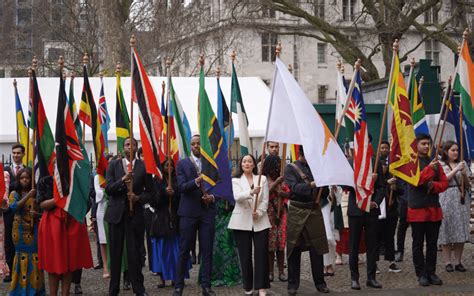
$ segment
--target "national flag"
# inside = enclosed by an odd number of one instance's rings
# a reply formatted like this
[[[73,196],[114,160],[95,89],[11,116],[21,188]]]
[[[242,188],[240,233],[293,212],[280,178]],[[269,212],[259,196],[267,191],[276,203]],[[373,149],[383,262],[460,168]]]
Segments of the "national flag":
[[[463,113],[464,119],[470,124],[468,125],[474,126],[474,66],[471,58],[470,51],[467,40],[464,40],[458,62],[457,69],[454,86],[455,90],[460,93],[461,99],[461,105]]]
[[[344,75],[338,70],[337,83],[337,96],[336,101],[337,99],[336,106],[336,122],[338,122],[343,111],[345,102],[347,98],[348,86],[345,79]],[[345,128],[346,132],[347,140],[352,142],[354,139],[354,125],[355,117],[354,113],[355,107],[354,99],[352,97],[349,101],[349,106],[346,111],[345,117],[341,120],[341,126]]]
[[[7,194],[7,184],[5,183],[5,179],[4,168],[3,163],[0,163],[0,200],[4,199],[5,195],[6,192]]]
[[[223,198],[233,204],[234,202],[232,187],[231,167],[229,161],[226,145],[224,143],[225,140],[222,136],[218,121],[212,109],[205,87],[205,81],[203,68],[201,66],[199,90],[199,117],[198,115],[199,130],[201,137],[201,151],[202,173],[205,184],[205,189],[216,196]]]
[[[99,176],[99,183],[103,188],[105,185],[105,174],[108,164],[104,154],[105,146],[104,139],[101,128],[95,103],[91,89],[87,72],[87,68],[84,64],[83,71],[84,78],[79,117],[83,122],[91,127],[92,131],[93,147],[94,145],[96,164],[96,171]]]
[[[64,81],[62,75],[60,75],[60,84],[56,122],[55,139],[55,147],[56,155],[55,168],[53,182],[55,205],[63,209],[74,217],[78,222],[82,223],[87,209],[87,195],[83,196],[80,200],[76,200],[72,201],[72,193],[75,186],[80,185],[75,183],[74,173],[78,166],[78,161],[84,160],[74,123],[67,101]],[[83,182],[88,183],[87,175]]]
[[[174,119],[174,123],[177,142],[180,160],[190,156],[190,149],[191,129],[187,118],[184,112],[178,97],[173,87],[171,78],[169,82],[170,100],[170,116]]]
[[[144,161],[147,173],[157,175],[160,179],[162,175],[160,168],[160,146],[158,142],[163,130],[163,123],[161,114],[154,91],[144,68],[135,49],[133,49],[132,58],[132,98],[138,105],[140,136],[143,152]]]
[[[243,155],[249,154],[252,150],[248,131],[248,118],[244,107],[241,93],[237,76],[234,64],[232,64],[232,71],[231,94],[231,112],[237,114],[238,118],[239,131],[240,149],[240,154]]]
[[[83,159],[78,161],[76,169],[74,171],[74,186],[70,196],[73,205],[75,206],[69,208],[69,211],[72,216],[80,218],[85,216],[87,208],[87,197],[89,193],[90,185],[90,180],[91,164],[87,152],[81,139],[83,134],[82,127],[77,112],[74,95],[74,78],[71,77],[69,88],[68,104],[70,113],[74,123]],[[77,220],[82,223],[83,219]]]
[[[35,131],[36,135],[35,160],[34,159],[35,175],[35,181],[37,182],[41,177],[52,176],[54,172],[55,153],[54,148],[55,144],[53,135],[51,131],[39,90],[35,70],[32,70],[32,108],[30,126]]]
[[[401,179],[414,186],[417,186],[420,178],[420,173],[419,162],[417,152],[417,143],[412,122],[410,104],[403,75],[400,71],[400,65],[397,53],[395,55],[391,71],[391,81],[389,81],[388,89],[389,93],[388,99],[393,112],[393,118],[391,128],[392,146],[391,144],[389,171],[392,175]]]
[[[469,163],[469,160],[473,159],[474,155],[474,126],[470,125],[468,121],[465,120],[464,115],[462,120],[463,124],[463,159]],[[454,97],[451,97],[451,100],[446,100],[446,106],[443,110],[442,118],[444,118],[444,112],[448,111],[447,118],[447,122],[453,125],[455,130],[456,142],[460,144],[460,129],[459,122],[460,124],[459,112],[459,108],[458,104],[454,101]]]
[[[20,142],[25,148],[29,155],[25,155],[23,158],[23,164],[31,167],[33,162],[33,150],[31,142],[28,138],[28,128],[25,122],[25,120],[20,99],[19,96],[18,91],[15,80],[15,90],[16,112],[16,117],[18,133],[19,138]]]
[[[291,162],[298,160],[299,156],[299,147],[300,145],[295,144],[291,144],[290,147],[290,152]]]
[[[130,121],[122,90],[121,85],[121,79],[119,73],[116,76],[116,110],[115,114],[116,126],[117,146],[118,154],[124,157],[124,152],[123,147],[125,140],[130,137]]]
[[[230,150],[233,142],[234,134],[233,126],[233,122],[231,122],[231,114],[226,103],[220,84],[220,80],[221,79],[217,78],[217,101],[218,99],[217,108],[217,116],[220,129],[224,139],[224,145]]]
[[[166,107],[165,102],[165,86],[164,81],[162,85],[161,105],[160,109],[162,118],[163,126],[163,128],[161,136],[161,143],[160,148],[163,148],[160,152],[160,158],[162,158],[167,152],[167,132],[168,116]]]
[[[275,70],[273,82],[273,88],[267,125],[266,141],[303,145],[305,152],[305,157],[311,170],[315,182],[318,186],[339,185],[345,185],[354,187],[354,173],[343,152],[331,132],[313,106],[311,102],[281,60],[277,57],[275,63]]]
[[[372,145],[369,141],[369,135],[368,131],[366,111],[362,93],[362,82],[360,72],[358,70],[355,79],[355,84],[352,96],[355,106],[354,114],[355,124],[354,147],[354,162],[353,162],[355,189],[357,202],[357,206],[363,211],[370,212],[370,208],[371,196],[374,191],[373,167],[371,162],[374,152]]]
[[[165,112],[166,112],[165,121],[167,132],[166,130],[165,147],[165,151],[169,151],[170,155],[174,162],[176,164],[180,158],[179,153],[179,148],[178,141],[176,135],[176,130],[175,125],[174,114],[170,105],[171,98],[169,96]],[[170,76],[168,83],[170,86],[171,78]],[[169,143],[169,148],[167,147]]]
[[[108,131],[110,128],[110,118],[108,112],[105,95],[104,94],[104,88],[103,79],[101,76],[101,85],[99,103],[99,121],[101,128],[105,146],[104,150],[107,155],[109,153],[108,138],[107,133],[108,135]]]
[[[425,112],[422,99],[422,95],[421,88],[418,88],[418,84],[416,80],[416,75],[415,77],[414,72],[410,77],[409,86],[408,90],[410,103],[411,113],[413,121],[414,131],[415,129],[415,135],[421,134],[425,134],[429,135],[429,131],[425,116]]]

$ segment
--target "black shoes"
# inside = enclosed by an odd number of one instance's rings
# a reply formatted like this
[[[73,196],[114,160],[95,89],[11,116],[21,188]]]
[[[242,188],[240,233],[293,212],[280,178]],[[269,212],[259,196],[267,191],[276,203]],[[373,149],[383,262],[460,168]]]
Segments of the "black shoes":
[[[454,268],[456,271],[461,272],[466,272],[466,270],[464,266],[460,263],[461,264],[456,265]]]
[[[427,277],[423,275],[418,278],[418,282],[420,286],[429,286],[430,284],[430,283]]]
[[[182,296],[183,294],[183,289],[181,288],[175,288],[174,293],[173,291],[173,296]]]
[[[375,288],[377,289],[381,289],[382,287],[382,285],[374,279],[369,279],[371,280],[367,280],[366,284],[368,288],[369,287]]]
[[[454,268],[453,268],[452,264],[447,264],[445,268],[446,270],[446,272],[454,272]]]
[[[203,288],[202,291],[202,296],[216,296],[216,293],[215,292],[210,289],[212,288]]]
[[[288,277],[283,273],[279,274],[279,281],[283,282],[287,282],[288,281]]]
[[[131,286],[130,281],[126,280],[124,280],[123,286],[123,290],[126,291],[131,289]]]
[[[291,296],[297,295],[297,289],[291,288],[289,288],[288,291],[288,295]]]
[[[93,267],[94,270],[98,270],[103,269],[103,264],[98,264]]]
[[[74,292],[74,294],[78,295],[79,294],[83,294],[83,292],[81,286],[82,285],[77,284],[79,285],[75,285]]]
[[[351,289],[358,290],[362,289],[361,288],[359,282],[356,280],[352,280],[351,283]]]
[[[317,285],[316,287],[318,292],[323,293],[329,293],[329,290],[326,284],[320,284],[322,285]]]
[[[433,274],[434,275],[429,275],[428,278],[430,284],[435,285],[442,285],[443,283],[442,281],[437,275]]]

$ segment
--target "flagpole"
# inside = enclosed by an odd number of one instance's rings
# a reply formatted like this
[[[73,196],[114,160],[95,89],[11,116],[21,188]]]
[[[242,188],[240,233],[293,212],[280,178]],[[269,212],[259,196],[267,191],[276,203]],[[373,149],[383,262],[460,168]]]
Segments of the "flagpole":
[[[13,81],[14,90],[15,104],[16,107],[17,97],[17,82],[15,78]],[[20,143],[19,132],[18,117],[16,120],[16,128],[17,126],[16,135],[16,139],[17,143]],[[15,106],[15,114],[17,118],[17,110]]]
[[[171,125],[170,118],[170,93],[171,73],[170,69],[172,62],[169,56],[166,60],[166,67],[168,83],[168,88],[166,100],[166,118],[167,122],[166,129],[166,152],[168,160],[168,188],[172,189],[171,166],[172,160],[171,156],[170,141],[170,123]],[[169,204],[168,208],[170,213],[171,213],[172,203],[172,197],[170,197],[169,200]],[[165,85],[164,80],[162,84],[163,89],[164,91]]]
[[[82,142],[85,148],[85,136],[86,128],[85,121],[83,121],[82,124]],[[83,58],[83,64],[86,68],[87,70],[88,61],[89,63],[89,58],[87,52],[85,52]],[[94,142],[94,135],[92,135],[92,139]],[[98,164],[96,162],[96,168]],[[92,157],[90,161],[92,162]],[[97,158],[96,161],[97,162],[98,162]],[[84,76],[84,73],[83,74]],[[91,167],[92,169],[92,166]]]
[[[228,157],[230,161],[231,159],[231,137],[233,130],[233,120],[232,111],[230,110],[229,120],[229,124],[228,139],[227,138],[228,146]],[[232,65],[234,65],[236,56],[236,52],[234,49],[231,54]]]
[[[336,131],[338,128],[338,123],[337,112],[340,102],[338,100],[339,93],[338,92],[336,99],[336,114],[334,130]],[[344,69],[342,63],[340,59],[339,58],[336,64],[337,70],[340,74],[341,72],[341,76],[343,75]],[[342,125],[342,120],[341,123]],[[339,89],[338,90],[339,92]]]
[[[120,62],[117,62],[115,70],[116,78],[116,80],[120,81],[121,77],[122,67]],[[117,157],[120,153],[120,148],[118,144],[118,135],[116,135],[117,153]],[[116,98],[119,94],[119,89],[116,89]],[[115,107],[118,108],[118,106]],[[116,84],[117,86],[117,81]],[[121,109],[120,112],[122,111]],[[122,156],[121,154],[120,156]]]
[[[441,115],[443,115],[443,121],[445,121],[447,117],[448,116],[444,116],[443,112],[444,112],[447,105],[446,105],[449,99],[450,102],[450,97],[452,94],[452,84],[451,86],[452,80],[452,76],[449,76],[448,81],[448,87],[444,95],[441,107],[440,114],[437,125],[436,131],[433,140],[432,146],[436,144],[438,136],[439,128],[441,123],[442,117]],[[440,139],[442,139],[443,131],[440,136]],[[444,125],[443,123],[443,127],[442,132],[444,129]],[[460,51],[460,48],[458,48],[458,51]],[[433,152],[433,149],[431,149],[431,152]],[[436,145],[436,149],[438,148]]]
[[[361,59],[357,59],[357,60],[354,66],[355,69],[353,75],[348,91],[346,95],[346,98],[343,111],[341,115],[338,119],[337,126],[334,136],[337,142],[337,140],[340,130],[342,124],[342,120],[344,120],[344,117],[349,107],[350,102],[355,85],[355,79],[358,72],[360,71]]]
[[[133,172],[133,162],[134,158],[133,147],[133,112],[134,108],[133,103],[133,94],[131,94],[130,104],[131,104],[130,128],[129,139],[130,149],[130,153],[129,160],[130,164],[128,168],[129,173]],[[133,58],[136,41],[135,35],[132,34],[130,39],[131,55],[131,82],[133,85]],[[129,193],[133,193],[133,176],[131,180],[128,184],[129,184],[128,189]],[[131,213],[133,210],[133,203],[131,199],[129,199],[129,209]]]
[[[446,122],[447,120],[448,110],[445,110],[444,114],[443,115],[443,122],[442,126],[438,143],[435,142],[436,146],[435,152],[434,154],[435,158],[438,154],[439,156],[439,151],[441,148],[441,144],[444,133]],[[445,103],[447,105],[443,108],[449,108],[447,107],[451,106],[451,102],[453,90],[453,86],[451,85],[452,77],[450,76],[448,81],[449,81],[448,91],[447,92],[449,93],[447,99]]]
[[[32,147],[33,151],[32,162],[32,189],[34,189],[36,188],[35,179],[35,161],[36,153],[35,149],[36,143],[36,130],[38,127],[38,125],[37,124],[35,129],[33,129],[33,142]],[[35,70],[36,72],[38,61],[35,55],[32,61],[32,66],[30,69],[31,76]],[[38,118],[38,114],[35,114],[36,119]],[[33,103],[33,112],[34,110],[34,101]],[[32,98],[34,95],[33,93],[33,95]]]
[[[390,87],[391,83],[393,79],[393,71],[392,71],[395,63],[396,55],[398,54],[399,46],[399,41],[400,40],[396,39],[393,43],[392,52],[393,50],[391,69],[388,83],[387,88],[386,101],[384,111],[380,128],[377,150],[374,167],[373,167],[375,172],[377,172],[377,169],[380,158],[380,148],[382,141],[385,124],[387,117],[387,112],[389,103]]]
[[[26,148],[27,158],[27,167],[29,163],[29,155],[30,145],[34,152],[34,147],[31,143],[30,134],[30,126],[31,116],[30,111],[28,115],[29,116],[27,124],[27,136],[28,144]],[[28,70],[29,82],[29,99],[28,97],[29,105],[29,110],[31,109],[31,112],[33,112],[33,104],[32,97],[33,99],[32,88],[32,69],[31,66]],[[34,170],[34,158],[33,156],[32,162],[33,172]],[[34,179],[32,179],[32,182],[34,182]]]
[[[460,149],[460,163],[464,162],[464,147],[463,143],[464,139],[463,134],[464,134],[463,121],[463,102],[462,95],[460,95],[459,114],[459,123],[460,137],[459,141]],[[461,204],[464,204],[465,200],[464,194],[465,192],[465,182],[463,174],[461,177]],[[470,34],[470,29],[466,28],[463,33],[463,39],[462,43],[461,48],[462,49]],[[472,91],[471,94],[469,95],[472,95]]]

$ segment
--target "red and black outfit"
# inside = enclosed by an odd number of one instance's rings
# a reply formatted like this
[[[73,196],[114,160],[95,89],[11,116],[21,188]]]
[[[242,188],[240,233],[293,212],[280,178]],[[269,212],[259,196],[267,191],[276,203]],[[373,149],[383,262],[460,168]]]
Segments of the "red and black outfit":
[[[427,157],[420,157],[419,160],[421,173],[418,186],[408,185],[408,201],[407,222],[409,222],[412,228],[412,242],[413,260],[417,277],[428,277],[435,276],[437,256],[437,245],[439,230],[442,218],[442,210],[440,206],[438,194],[446,190],[448,186],[448,181],[441,165],[435,170],[430,166],[431,159]],[[423,245],[426,236],[426,258],[423,252]],[[433,185],[430,191],[430,185]]]

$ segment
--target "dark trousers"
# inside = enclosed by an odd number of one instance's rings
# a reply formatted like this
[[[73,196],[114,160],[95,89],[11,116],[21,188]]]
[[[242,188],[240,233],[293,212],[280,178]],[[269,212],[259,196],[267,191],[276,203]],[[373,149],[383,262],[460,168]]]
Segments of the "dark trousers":
[[[292,289],[296,290],[300,287],[301,255],[302,252],[300,247],[294,247],[290,255],[287,260],[288,266],[288,290]],[[317,253],[314,247],[311,247],[309,251],[310,255],[310,258],[312,275],[315,286],[318,286],[325,283],[324,278],[324,273],[323,269],[324,267],[323,256]]]
[[[380,249],[383,242],[385,248],[384,257],[386,261],[395,261],[395,235],[398,219],[397,217],[388,216],[386,219],[378,220],[377,227],[377,243],[376,245],[377,253],[376,257],[378,262],[380,254]]]
[[[120,288],[121,266],[121,262],[124,244],[124,239],[126,238],[128,269],[128,275],[134,294],[141,294],[145,292],[144,284],[144,279],[142,271],[143,263],[142,254],[144,239],[144,231],[143,220],[135,219],[135,221],[130,217],[125,215],[118,224],[109,223],[110,265],[110,272],[111,276],[109,288],[109,295],[113,296],[118,295]]]
[[[13,263],[15,255],[15,247],[13,243],[12,236],[12,229],[13,225],[14,213],[12,210],[6,210],[3,214],[4,223],[5,229],[5,241],[4,246],[6,262],[9,268],[10,272],[12,272],[13,268]]]
[[[103,265],[103,263],[101,251],[99,238],[98,231],[98,226],[96,221],[93,222],[94,231],[96,235],[96,239],[97,257],[97,264],[99,265]],[[104,223],[106,223],[105,221]]]
[[[413,259],[417,277],[424,276],[434,275],[436,270],[437,254],[437,245],[439,230],[442,221],[436,222],[411,222],[412,232],[412,245]],[[426,239],[426,256],[424,255],[423,246]]]
[[[152,220],[152,217],[153,213],[148,209],[144,209],[145,230],[146,240],[146,255],[148,263],[149,270],[151,270],[152,262],[152,246],[150,232]]]
[[[184,280],[191,249],[196,240],[196,232],[199,231],[199,243],[201,259],[201,272],[200,277],[202,288],[210,288],[211,282],[212,254],[215,230],[215,213],[210,212],[200,217],[180,217],[180,231],[179,254],[179,259],[177,268],[177,272],[175,284],[175,288],[184,288]]]
[[[249,231],[233,230],[235,240],[238,251],[242,273],[243,287],[245,291],[264,289],[270,288],[268,258],[268,229],[259,232]],[[252,259],[252,239],[255,253]],[[253,266],[252,260],[253,258],[255,266]]]
[[[349,244],[350,248],[349,257],[349,261],[351,276],[351,280],[359,280],[358,258],[360,241],[363,228],[365,231],[365,237],[367,264],[367,279],[370,280],[375,279],[376,273],[376,258],[377,254],[376,243],[377,226],[378,220],[377,216],[373,216],[366,214],[359,216],[349,216]]]
[[[80,285],[81,283],[82,273],[82,269],[77,269],[79,270],[75,270],[72,274],[72,283],[74,283],[76,285]]]
[[[406,233],[408,228],[410,224],[408,223],[406,218],[407,208],[407,204],[405,203],[400,202],[399,211],[400,215],[397,232],[397,252],[404,253],[404,248]]]

